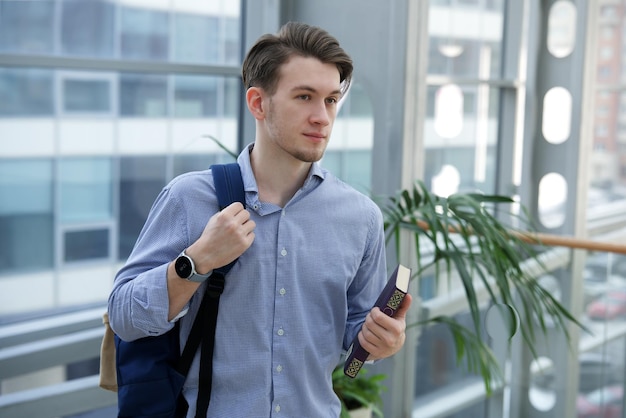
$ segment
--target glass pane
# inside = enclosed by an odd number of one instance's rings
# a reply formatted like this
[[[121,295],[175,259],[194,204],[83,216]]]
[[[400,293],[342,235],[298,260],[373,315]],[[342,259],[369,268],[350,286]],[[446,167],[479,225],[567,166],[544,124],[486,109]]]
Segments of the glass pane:
[[[50,1],[3,1],[0,5],[0,51],[5,51],[21,53],[51,53],[54,49],[53,23],[54,13],[54,2]]]
[[[432,74],[480,78],[499,77],[500,73],[503,35],[503,2],[462,2],[458,1],[444,2],[431,0],[429,11],[429,44],[428,73]]]
[[[112,219],[112,171],[110,158],[93,158],[63,159],[59,161],[60,212],[59,217],[62,222],[95,222],[108,220]]]
[[[595,80],[593,124],[591,143],[586,145],[591,154],[589,160],[589,188],[587,192],[588,200],[588,218],[590,222],[606,224],[608,217],[621,215],[626,212],[626,57],[624,47],[626,40],[626,33],[623,29],[623,2],[599,2],[594,4],[598,15],[597,26],[592,29],[598,32],[599,36],[594,37],[595,43],[589,50],[593,52],[592,61],[595,65]],[[611,50],[610,54],[605,52]]]
[[[321,162],[322,166],[356,189],[367,195],[371,194],[371,181],[372,171],[371,150],[340,151],[334,150],[327,150]]]
[[[153,60],[168,60],[169,25],[169,18],[168,13],[160,11],[141,8],[120,7],[120,44],[121,54],[122,58]]]
[[[459,363],[457,362],[455,344],[453,335],[445,324],[435,324],[421,329],[420,340],[416,353],[415,396],[419,398],[429,393],[442,388],[452,393],[467,384],[481,382],[481,378],[468,372],[465,358]],[[458,322],[469,329],[473,329],[472,321],[469,312],[454,316]],[[487,335],[483,335],[483,340],[488,339]]]
[[[456,85],[446,85],[438,89],[435,98],[434,128],[436,133],[443,138],[453,138],[459,135],[463,128],[464,106],[464,96],[462,90]]]
[[[0,197],[0,216],[11,214],[42,213],[48,213],[52,211],[52,164],[50,160],[44,159],[16,159],[14,160],[0,160]]]
[[[331,148],[327,149],[321,162],[322,166],[356,189],[367,195],[371,195],[372,161],[372,154],[374,130],[373,109],[370,97],[364,87],[360,83],[353,81],[347,94],[340,102],[340,106],[334,126],[331,141]]]
[[[224,0],[217,0],[206,2],[172,0],[174,31],[172,42],[173,60],[181,62],[187,62],[220,65],[235,65],[241,62],[241,33],[240,22],[241,16],[240,1]]]
[[[174,115],[177,117],[193,117],[218,116],[218,97],[220,93],[219,89],[223,84],[220,78],[208,76],[175,76],[175,90],[174,95],[175,99],[174,106]]]
[[[373,114],[373,110],[370,98],[367,93],[361,85],[357,83],[352,83],[349,93],[341,103],[341,115],[349,114],[353,118],[360,117],[371,118]]]
[[[217,16],[206,16],[177,13],[174,18],[175,26],[174,38],[175,52],[174,57],[176,61],[215,64],[219,63],[219,20]]]
[[[114,37],[115,5],[109,1],[99,0],[86,1],[82,0],[65,0],[61,2],[61,20],[60,24],[61,32],[61,50],[63,54],[100,57],[112,57],[114,53]]]
[[[161,117],[167,115],[167,76],[139,74],[122,74],[120,77],[119,98],[120,102],[119,107],[121,116]]]
[[[0,273],[23,271],[38,269],[53,268],[53,213],[52,184],[52,162],[47,159],[36,160],[32,159],[17,159],[15,160],[0,160],[0,196],[4,196],[0,200],[0,249]]]
[[[173,175],[176,176],[180,174],[192,171],[200,171],[208,169],[212,164],[221,163],[234,162],[233,158],[226,154],[208,154],[204,155],[174,155],[174,164]]]
[[[0,117],[5,116],[50,116],[54,113],[53,104],[53,71],[27,68],[0,68]]]
[[[429,187],[438,187],[438,193],[448,194],[460,191],[471,191],[480,190],[486,193],[494,193],[496,164],[499,97],[497,88],[490,88],[483,84],[458,86],[450,84],[442,87],[429,86],[425,126],[425,155],[424,180]]]
[[[111,102],[110,98],[111,92],[111,82],[106,80],[65,79],[63,84],[64,104],[64,112],[111,113]]]
[[[225,38],[223,44],[223,64],[228,65],[235,65],[241,63],[241,45],[240,36],[241,30],[239,17],[223,17],[224,27],[224,34]]]
[[[105,228],[101,229],[65,232],[64,243],[64,261],[67,262],[106,258],[109,256],[109,230]]]
[[[242,86],[240,78],[224,78],[224,96],[223,115],[233,119],[237,118],[238,114],[239,104],[239,100],[241,96],[242,90]]]
[[[120,185],[118,234],[119,238],[119,245],[118,256],[120,260],[125,260],[129,255],[142,228],[151,207],[158,194],[165,185],[165,179],[166,157],[123,157],[120,162]]]

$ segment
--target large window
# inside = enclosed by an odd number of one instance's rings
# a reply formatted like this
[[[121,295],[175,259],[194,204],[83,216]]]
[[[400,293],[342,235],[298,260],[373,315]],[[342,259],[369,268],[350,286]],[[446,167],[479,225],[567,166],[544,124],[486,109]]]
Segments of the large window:
[[[40,289],[53,289],[55,295],[47,295],[45,308],[60,308],[83,298],[65,292],[78,273],[89,277],[92,294],[87,299],[104,303],[114,272],[130,253],[156,196],[171,178],[186,171],[206,169],[213,163],[232,159],[207,136],[215,137],[235,152],[238,139],[238,120],[242,88],[240,79],[241,43],[241,2],[230,0],[193,1],[171,0],[76,0],[0,1],[0,56],[7,65],[0,64],[0,243],[0,294],[10,294],[16,281],[29,280]],[[0,316],[14,314],[14,307],[38,304],[31,299],[0,307]]]
[[[431,1],[429,20],[428,87],[427,116],[424,135],[426,157],[425,161],[424,180],[435,192],[444,195],[463,190],[478,190],[488,193],[494,193],[496,180],[495,154],[497,143],[500,89],[491,86],[486,80],[498,81],[502,76],[502,54],[504,10],[503,2],[471,2],[455,0]]]
[[[508,94],[515,96],[515,82],[504,78],[502,61],[506,30],[522,32],[522,24],[505,29],[505,12],[504,1],[429,0],[429,39],[424,130],[423,180],[428,188],[436,194],[444,197],[457,192],[469,192],[496,193],[500,174],[497,159],[498,141],[514,142],[514,132],[504,132],[501,125],[502,97]],[[415,396],[419,403],[437,391],[453,393],[457,382],[465,386],[480,381],[480,377],[469,372],[465,364],[457,364],[454,338],[444,327],[436,325],[422,331],[415,357],[416,365]],[[426,300],[432,297],[445,297],[445,272],[436,280],[432,277],[420,277],[420,296]],[[485,404],[477,404],[460,411],[459,416],[485,416]],[[469,314],[461,312],[455,316],[462,323],[470,324]]]

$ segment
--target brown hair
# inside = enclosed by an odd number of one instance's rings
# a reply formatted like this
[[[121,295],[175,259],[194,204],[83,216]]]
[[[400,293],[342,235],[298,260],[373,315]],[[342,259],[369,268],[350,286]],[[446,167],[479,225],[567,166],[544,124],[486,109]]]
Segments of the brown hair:
[[[242,68],[242,79],[246,89],[253,86],[262,88],[271,95],[275,93],[279,77],[279,69],[292,55],[299,55],[305,57],[314,57],[324,63],[336,65],[340,75],[341,88],[342,94],[347,90],[351,81],[353,66],[351,58],[340,46],[338,40],[321,28],[298,22],[289,22],[283,26],[277,34],[268,34],[261,36],[248,52],[244,60]]]

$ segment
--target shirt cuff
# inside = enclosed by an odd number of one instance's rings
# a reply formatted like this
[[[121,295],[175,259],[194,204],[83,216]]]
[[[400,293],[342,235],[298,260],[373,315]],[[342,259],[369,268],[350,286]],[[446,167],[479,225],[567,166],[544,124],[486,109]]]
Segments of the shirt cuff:
[[[173,323],[174,323],[187,314],[189,310],[189,303],[187,303],[179,313],[173,319],[168,322]]]

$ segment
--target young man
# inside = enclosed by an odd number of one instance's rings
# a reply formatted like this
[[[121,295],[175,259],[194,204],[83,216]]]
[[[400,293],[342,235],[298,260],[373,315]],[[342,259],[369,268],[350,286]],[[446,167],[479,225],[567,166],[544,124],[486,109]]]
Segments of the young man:
[[[394,355],[404,343],[405,315],[412,301],[409,294],[395,318],[390,318],[372,306],[387,279],[382,216],[376,204],[342,182],[318,165],[328,144],[339,101],[350,83],[353,63],[334,38],[320,28],[298,23],[288,23],[275,35],[263,35],[250,50],[242,66],[247,106],[256,121],[256,140],[241,153],[237,161],[241,167],[248,210],[236,202],[219,213],[211,170],[183,174],[167,185],[157,199],[127,264],[118,272],[108,305],[112,329],[125,341],[165,333],[180,319],[182,344],[186,340],[203,292],[202,276],[181,279],[175,271],[175,260],[182,255],[192,258],[197,273],[203,275],[240,257],[228,275],[220,303],[213,361],[213,384],[207,417],[338,417],[341,406],[332,389],[331,374],[341,355],[363,324],[359,339],[374,360]],[[197,357],[182,391],[190,406],[188,416],[194,416],[198,387],[198,361]]]

